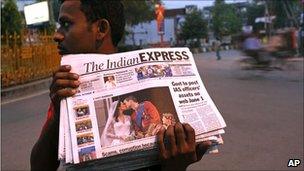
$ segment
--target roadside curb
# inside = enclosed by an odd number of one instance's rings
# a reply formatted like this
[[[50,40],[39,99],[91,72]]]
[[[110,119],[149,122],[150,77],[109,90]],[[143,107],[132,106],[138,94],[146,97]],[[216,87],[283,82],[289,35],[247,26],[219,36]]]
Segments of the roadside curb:
[[[26,96],[29,96],[38,92],[44,92],[48,91],[49,87],[49,86],[51,83],[51,78],[52,77],[48,78],[32,82],[21,85],[19,85],[12,87],[1,89],[1,104],[4,104],[8,102],[8,101],[12,101],[14,99],[19,99]]]
[[[202,53],[215,52],[215,48],[212,46],[202,46],[204,47],[196,48],[191,49],[191,52],[195,54],[198,53]],[[220,51],[233,50],[240,48],[236,45],[223,45],[221,46],[220,47]]]

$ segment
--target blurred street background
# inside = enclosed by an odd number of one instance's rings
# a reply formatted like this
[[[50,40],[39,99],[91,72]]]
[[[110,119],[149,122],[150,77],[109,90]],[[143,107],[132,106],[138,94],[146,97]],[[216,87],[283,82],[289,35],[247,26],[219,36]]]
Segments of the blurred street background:
[[[120,52],[153,47],[189,47],[193,53],[199,71],[207,90],[222,114],[227,124],[226,133],[224,137],[224,145],[220,147],[220,154],[204,156],[202,160],[187,169],[192,170],[303,170],[303,60],[304,53],[303,46],[304,35],[303,24],[303,0],[202,0],[190,1],[148,0],[144,1],[122,0],[126,9],[126,33],[118,48]],[[31,149],[38,137],[46,117],[46,113],[49,102],[48,89],[51,79],[52,72],[59,66],[60,60],[57,50],[57,44],[53,42],[52,35],[56,31],[59,8],[59,0],[1,0],[1,170],[30,170],[29,159]],[[287,168],[288,159],[300,159],[302,163],[298,168]]]

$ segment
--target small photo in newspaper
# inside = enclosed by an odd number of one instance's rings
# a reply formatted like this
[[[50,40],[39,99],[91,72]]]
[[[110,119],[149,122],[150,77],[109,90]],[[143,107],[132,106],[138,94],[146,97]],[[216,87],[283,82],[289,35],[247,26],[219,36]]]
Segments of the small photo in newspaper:
[[[191,64],[173,64],[172,66],[171,64],[171,69],[174,76],[192,76],[196,75],[193,73],[195,73]]]
[[[92,127],[92,124],[91,119],[88,119],[84,120],[78,121],[75,123],[76,131],[77,133],[81,133],[91,131]]]
[[[163,127],[167,128],[170,125],[178,121],[178,118],[170,92],[168,87],[159,87],[155,88],[151,88],[138,91],[107,99],[94,101],[95,105],[100,137],[101,146],[106,147],[118,145],[121,145],[127,142],[140,140],[140,139],[148,137],[155,136],[159,130]],[[164,99],[167,103],[162,103]],[[162,100],[159,99],[161,96]]]
[[[90,115],[89,106],[86,104],[80,104],[82,105],[77,105],[74,107],[75,115],[76,120],[88,117]]]
[[[77,143],[78,147],[82,147],[87,146],[94,144],[94,137],[92,132],[88,133],[86,133],[77,135]]]
[[[116,80],[114,76],[115,75],[107,75],[109,76],[105,76],[104,79],[104,85],[106,89],[110,89],[115,88],[117,84],[116,85]]]
[[[92,146],[88,147],[82,148],[78,150],[79,156],[79,161],[82,162],[91,160],[96,159],[96,151],[94,146]]]
[[[167,65],[162,64],[158,65],[150,65],[142,66],[134,69],[137,74],[137,79],[140,80],[148,78],[163,77],[172,77],[172,71],[170,65]]]

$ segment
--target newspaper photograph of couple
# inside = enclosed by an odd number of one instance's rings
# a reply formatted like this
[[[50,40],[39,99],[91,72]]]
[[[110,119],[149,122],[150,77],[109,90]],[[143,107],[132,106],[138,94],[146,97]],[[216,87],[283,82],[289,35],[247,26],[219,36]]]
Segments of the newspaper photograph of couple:
[[[100,142],[102,147],[121,145],[125,143],[153,136],[163,127],[167,128],[170,125],[175,123],[178,119],[176,111],[168,87],[158,87],[156,88],[151,88],[138,91],[106,99],[100,100],[94,102],[97,118],[99,133],[101,138]],[[164,99],[167,103],[162,103]]]

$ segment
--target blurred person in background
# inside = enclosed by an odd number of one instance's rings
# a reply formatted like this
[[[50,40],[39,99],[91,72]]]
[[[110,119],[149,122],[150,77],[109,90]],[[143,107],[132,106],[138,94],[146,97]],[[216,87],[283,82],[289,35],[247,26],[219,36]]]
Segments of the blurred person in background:
[[[216,37],[216,40],[213,42],[214,50],[215,48],[217,60],[220,60],[221,59],[220,50],[221,46],[221,42],[219,37]]]
[[[259,64],[261,63],[260,56],[260,52],[262,49],[261,43],[260,41],[256,35],[257,34],[251,33],[245,40],[243,44],[243,49],[246,55],[250,56],[250,57],[254,58],[258,65]]]

